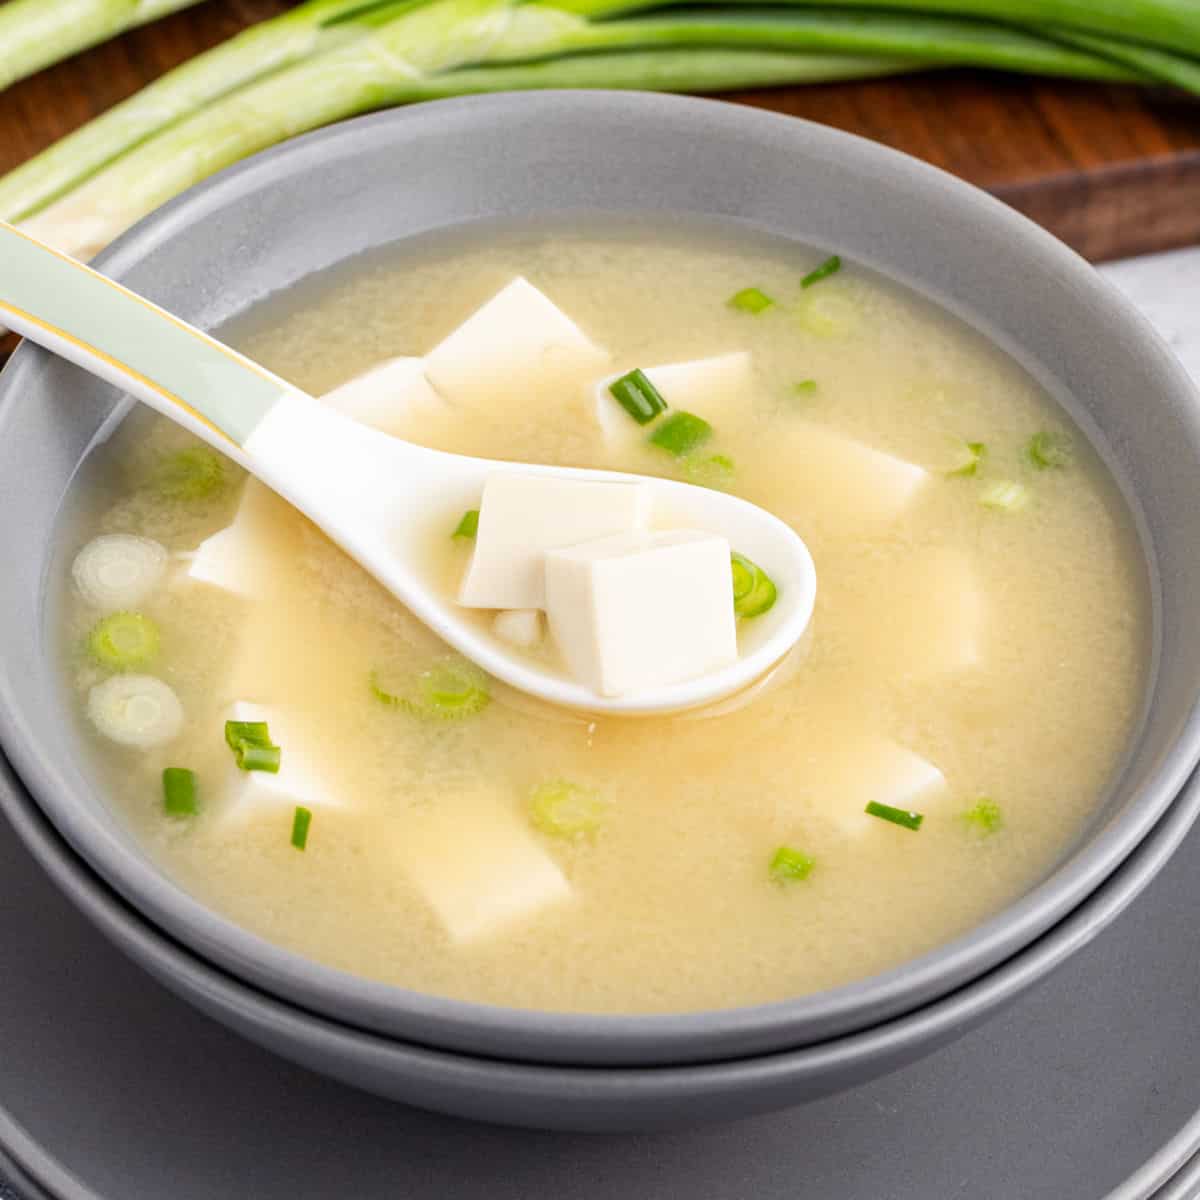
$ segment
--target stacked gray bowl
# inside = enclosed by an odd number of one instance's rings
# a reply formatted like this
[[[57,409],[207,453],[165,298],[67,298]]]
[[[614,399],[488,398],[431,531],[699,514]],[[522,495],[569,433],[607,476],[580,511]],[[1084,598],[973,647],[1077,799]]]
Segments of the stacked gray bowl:
[[[1176,814],[1170,837],[1152,839],[1200,755],[1200,648],[1187,634],[1187,617],[1200,606],[1200,565],[1191,549],[1200,501],[1200,429],[1191,382],[1143,320],[1082,261],[1035,226],[973,189],[907,157],[815,125],[703,101],[601,93],[549,94],[445,102],[350,123],[291,143],[226,173],[155,214],[104,256],[101,267],[203,328],[213,328],[311,275],[405,238],[461,224],[584,220],[600,213],[647,220],[739,226],[829,248],[907,285],[956,313],[1022,362],[1091,439],[1123,489],[1141,538],[1154,599],[1150,685],[1140,730],[1094,821],[1069,854],[1017,903],[958,941],[889,973],[835,991],[768,1006],[675,1016],[591,1017],[491,1008],[422,995],[322,968],[236,928],[161,875],[92,783],[58,672],[45,582],[58,569],[55,525],[78,463],[129,407],[117,392],[26,346],[0,379],[0,743],[44,815],[78,857],[55,859],[55,878],[107,933],[171,988],[244,1034],[289,1057],[380,1094],[456,1114],[517,1124],[590,1129],[645,1127],[761,1111],[832,1092],[893,1068],[962,1033],[1068,955],[1127,902],[1164,859],[1195,813]],[[1115,889],[1104,885],[1137,853],[1143,866]]]

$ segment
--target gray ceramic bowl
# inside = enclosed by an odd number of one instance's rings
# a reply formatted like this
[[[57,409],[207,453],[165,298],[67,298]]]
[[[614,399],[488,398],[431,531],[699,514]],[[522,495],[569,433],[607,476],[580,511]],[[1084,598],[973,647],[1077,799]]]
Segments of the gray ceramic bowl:
[[[341,974],[267,944],[202,906],[158,872],[91,784],[54,666],[56,647],[45,601],[58,511],[79,461],[124,411],[117,393],[30,347],[21,348],[0,384],[0,739],[33,795],[70,845],[137,910],[206,959],[258,988],[347,1025],[442,1049],[543,1063],[617,1066],[704,1063],[808,1046],[863,1030],[930,1004],[1022,950],[1095,891],[1164,815],[1200,753],[1200,646],[1188,630],[1200,603],[1200,560],[1194,550],[1200,501],[1200,416],[1190,381],[1146,323],[1088,265],[1038,228],[985,195],[915,160],[819,126],[712,102],[628,94],[542,93],[445,102],[364,119],[295,141],[226,173],[145,221],[102,258],[102,267],[195,323],[209,329],[313,273],[399,239],[465,223],[618,212],[662,221],[707,220],[801,240],[845,255],[930,296],[1007,349],[1061,402],[1095,444],[1124,490],[1139,526],[1154,594],[1152,682],[1143,722],[1122,771],[1081,843],[1019,901],[963,938],[901,968],[835,991],[767,1006],[654,1018],[556,1015],[447,1001]]]
[[[0,758],[0,810],[56,884],[109,939],[176,994],[244,1036],[289,1059],[360,1088],[414,1106],[488,1122],[548,1129],[606,1132],[665,1128],[742,1117],[812,1100],[894,1070],[969,1031],[1066,960],[1116,918],[1153,878],[1183,839],[1200,811],[1200,781],[1194,775],[1179,800],[1133,853],[1083,905],[1013,959],[946,998],[877,1028],[813,1047],[724,1063],[652,1068],[571,1067],[513,1062],[440,1051],[348,1028],[275,999],[204,962],[155,929],[100,881],[60,838],[20,787],[12,785]],[[0,1111],[0,1143],[6,1136]]]

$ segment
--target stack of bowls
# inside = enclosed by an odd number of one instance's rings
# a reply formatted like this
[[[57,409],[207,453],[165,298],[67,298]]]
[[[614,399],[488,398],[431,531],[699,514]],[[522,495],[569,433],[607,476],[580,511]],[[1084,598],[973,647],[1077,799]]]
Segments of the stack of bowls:
[[[1200,418],[1189,378],[1141,318],[1079,258],[1035,226],[980,192],[910,158],[822,127],[710,102],[637,95],[573,92],[451,101],[352,122],[261,155],[162,209],[105,254],[99,266],[202,328],[213,328],[311,275],[407,237],[465,224],[580,220],[601,213],[737,225],[831,248],[939,302],[1013,355],[1069,413],[1116,477],[1134,516],[1152,583],[1153,629],[1146,708],[1121,771],[1077,845],[1020,900],[961,939],[887,973],[843,988],[768,1006],[649,1018],[550,1014],[461,1003],[357,978],[300,958],[229,923],[163,875],[108,806],[90,774],[58,670],[46,579],[60,568],[55,523],[79,462],[130,408],[114,390],[25,345],[0,379],[0,744],[64,847],[9,814],[56,879],[108,935],[178,994],[270,1049],[351,1083],[413,1104],[491,1121],[574,1129],[636,1128],[745,1114],[828,1094],[909,1061],[970,1028],[1090,938],[1154,874],[1196,813],[1171,807],[1200,755],[1200,646],[1188,634],[1188,617],[1200,607],[1200,562],[1192,549],[1200,496]]]

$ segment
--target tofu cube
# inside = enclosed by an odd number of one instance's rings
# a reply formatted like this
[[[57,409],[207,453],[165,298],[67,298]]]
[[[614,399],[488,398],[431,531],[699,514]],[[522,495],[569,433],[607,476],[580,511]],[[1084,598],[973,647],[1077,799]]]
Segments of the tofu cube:
[[[402,436],[424,417],[432,413],[445,412],[446,405],[424,375],[424,360],[417,357],[398,357],[387,360],[352,378],[320,397],[323,402],[349,418],[393,436]]]
[[[313,810],[346,807],[333,788],[328,785],[306,751],[304,740],[295,734],[294,726],[279,709],[240,700],[227,707],[217,735],[224,739],[224,721],[266,721],[272,741],[282,749],[279,773],[244,770],[238,767],[232,751],[226,748],[229,762],[222,796],[220,821],[225,824],[242,824],[264,816],[275,819],[300,805]]]
[[[652,491],[648,483],[596,482],[497,472],[485,481],[473,554],[460,591],[459,602],[467,607],[506,609],[544,609],[544,552],[612,534],[646,529],[652,505]]]
[[[844,834],[858,837],[871,832],[892,832],[900,827],[865,812],[866,805],[872,801],[900,809],[928,813],[930,808],[948,795],[945,777],[935,765],[895,742],[884,738],[865,738],[852,741],[821,764],[818,803],[823,814]]]
[[[948,546],[916,550],[881,576],[878,594],[887,598],[884,604],[871,606],[871,619],[863,624],[866,640],[862,652],[891,670],[919,680],[951,674],[977,666],[983,659],[987,609],[984,593],[968,554]]]
[[[819,513],[827,532],[858,532],[891,523],[906,509],[930,477],[923,468],[873,448],[844,434],[806,422],[779,431],[780,447],[790,466],[789,477],[799,484],[812,511]]]
[[[531,650],[541,643],[543,636],[543,614],[537,609],[521,609],[519,610],[504,610],[497,613],[493,620],[493,630],[497,637],[521,649]]]
[[[405,874],[428,903],[452,940],[462,943],[493,935],[571,897],[571,888],[558,865],[533,834],[507,794],[481,785],[465,792],[442,797],[429,811],[414,813],[397,832],[398,857]]]
[[[517,277],[425,356],[425,376],[444,399],[456,405],[486,407],[497,390],[536,396],[540,391],[549,397],[574,380],[581,384],[602,370],[610,357],[544,295],[523,277]]]
[[[730,578],[730,546],[725,538],[696,531],[678,530],[614,535],[545,555],[547,613],[551,630],[573,676],[597,692],[608,696],[685,681],[735,662],[738,651]]]
[[[642,368],[644,373],[671,409],[684,409],[694,413],[718,427],[750,397],[754,380],[752,356],[749,352],[740,351],[702,359]],[[620,375],[610,375],[595,385],[593,396],[595,418],[607,445],[613,449],[646,436],[646,427],[640,426],[625,410],[611,393],[609,387]]]
[[[281,503],[270,489],[252,477],[247,478],[239,505],[232,523],[203,541],[191,555],[185,573],[187,579],[212,586],[246,598],[253,595],[258,588],[265,562],[269,557],[272,537],[271,520],[274,506]]]

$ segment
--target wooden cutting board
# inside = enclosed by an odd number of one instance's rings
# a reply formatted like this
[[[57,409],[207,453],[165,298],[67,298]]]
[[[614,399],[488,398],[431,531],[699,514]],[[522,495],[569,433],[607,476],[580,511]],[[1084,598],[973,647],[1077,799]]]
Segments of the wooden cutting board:
[[[892,79],[734,94],[730,99],[819,121],[881,141],[927,160],[989,190],[1037,220],[1088,257],[1097,261],[1200,242],[1200,101],[1169,91],[1020,78],[985,72],[955,71]],[[0,171],[10,168],[171,67],[253,22],[290,8],[288,0],[208,0],[198,6],[135,31],[0,93]]]

